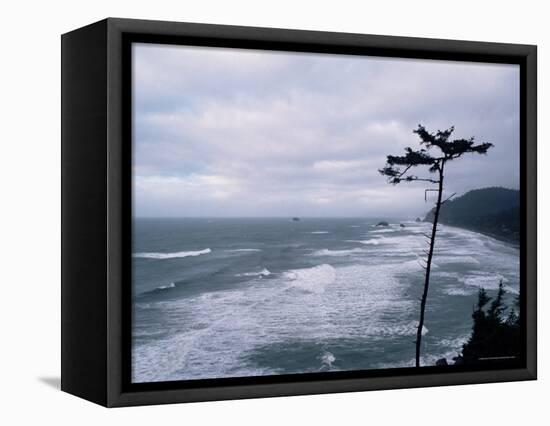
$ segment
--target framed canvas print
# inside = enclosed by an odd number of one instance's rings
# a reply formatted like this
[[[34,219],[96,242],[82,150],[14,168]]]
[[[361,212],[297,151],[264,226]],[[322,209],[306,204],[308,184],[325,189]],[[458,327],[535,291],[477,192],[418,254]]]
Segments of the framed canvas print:
[[[62,389],[105,406],[118,406],[536,379],[536,46],[118,19],[107,19],[62,36]]]

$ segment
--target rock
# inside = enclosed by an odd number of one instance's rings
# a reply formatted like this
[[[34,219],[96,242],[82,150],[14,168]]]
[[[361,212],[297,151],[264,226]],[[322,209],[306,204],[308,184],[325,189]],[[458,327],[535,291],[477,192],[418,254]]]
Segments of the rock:
[[[415,222],[422,222],[422,221],[418,216],[415,220]]]
[[[294,217],[293,216],[292,221],[300,221],[300,218],[298,217]]]
[[[376,226],[389,226],[389,223],[385,221],[381,221],[377,223]]]
[[[459,355],[459,356],[453,358],[454,364],[455,365],[464,365],[464,361],[463,357]]]
[[[400,226],[401,228],[405,228],[405,225],[401,223]]]
[[[435,365],[438,366],[448,366],[448,364],[446,358],[442,358],[437,360]]]

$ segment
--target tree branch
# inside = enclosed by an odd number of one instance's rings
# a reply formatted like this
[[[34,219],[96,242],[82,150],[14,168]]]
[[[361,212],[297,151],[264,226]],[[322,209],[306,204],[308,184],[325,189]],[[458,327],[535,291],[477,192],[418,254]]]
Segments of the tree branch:
[[[397,177],[399,179],[401,179],[410,168],[414,166],[411,164],[407,166],[404,171],[400,173]]]
[[[435,180],[427,178],[420,178],[412,176],[404,179],[402,180],[411,181],[422,181],[429,182],[434,184],[438,184],[439,182],[439,180]]]
[[[441,206],[442,205],[448,201],[457,194],[455,193],[452,194],[452,195],[447,198],[443,201],[441,202]]]

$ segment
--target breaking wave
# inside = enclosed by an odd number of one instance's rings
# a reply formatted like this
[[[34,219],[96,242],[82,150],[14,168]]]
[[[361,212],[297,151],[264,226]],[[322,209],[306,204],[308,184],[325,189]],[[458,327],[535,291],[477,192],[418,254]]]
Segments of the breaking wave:
[[[173,288],[177,287],[176,286],[174,282],[171,282],[170,284],[157,287],[158,290],[163,290]]]
[[[378,238],[372,238],[374,239],[362,240],[346,240],[346,242],[361,243],[359,244],[370,245],[377,245],[380,243],[380,239]]]
[[[258,272],[249,272],[236,274],[237,277],[255,277],[257,276],[262,277],[266,277],[272,274],[271,273],[267,268],[265,268]]]
[[[365,249],[357,248],[353,248],[355,249],[339,250],[322,249],[312,253],[313,256],[349,256],[357,254],[361,254],[366,252]]]
[[[325,287],[333,283],[336,278],[336,271],[331,265],[323,264],[314,267],[302,269],[289,270],[283,274],[285,278],[291,282],[291,286],[307,292],[319,294],[325,292]]]

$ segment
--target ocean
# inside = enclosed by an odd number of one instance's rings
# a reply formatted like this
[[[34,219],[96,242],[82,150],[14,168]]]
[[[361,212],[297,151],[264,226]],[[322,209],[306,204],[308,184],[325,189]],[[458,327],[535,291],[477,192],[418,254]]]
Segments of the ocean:
[[[430,231],[432,224],[393,219],[387,227],[375,226],[378,220],[359,218],[302,218],[298,221],[286,218],[183,218],[179,219],[135,219],[133,235],[132,382],[148,382],[389,368],[414,366],[415,339],[424,274],[420,261],[427,246],[424,234]],[[451,361],[471,334],[471,316],[479,287],[484,287],[492,297],[502,279],[507,295],[506,302],[511,305],[519,290],[519,249],[513,245],[467,230],[440,225],[435,250],[422,344],[422,365],[433,365],[441,356]]]

